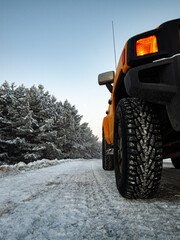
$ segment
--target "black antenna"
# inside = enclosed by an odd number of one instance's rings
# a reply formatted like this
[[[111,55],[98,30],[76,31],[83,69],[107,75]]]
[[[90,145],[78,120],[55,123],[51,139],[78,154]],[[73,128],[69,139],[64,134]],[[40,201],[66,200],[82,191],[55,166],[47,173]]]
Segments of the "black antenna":
[[[114,51],[115,65],[115,70],[117,67],[116,58],[116,54],[115,41],[114,27],[113,21],[112,20],[112,26],[113,40]]]

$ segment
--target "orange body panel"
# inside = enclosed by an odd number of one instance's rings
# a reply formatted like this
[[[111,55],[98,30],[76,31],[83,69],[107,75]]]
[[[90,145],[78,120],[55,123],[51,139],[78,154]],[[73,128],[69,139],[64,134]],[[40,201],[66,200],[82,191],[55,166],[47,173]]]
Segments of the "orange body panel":
[[[109,126],[108,121],[108,117],[106,116],[103,121],[103,127],[105,138],[108,144],[111,144],[109,137],[109,128],[108,124]]]
[[[108,144],[113,144],[114,130],[114,126],[115,108],[115,91],[118,80],[122,72],[125,74],[128,70],[130,68],[127,64],[127,42],[123,50],[117,67],[115,76],[113,86],[113,91],[111,96],[112,102],[110,105],[109,103],[108,114],[104,119],[103,124],[104,132],[106,132],[105,135],[106,140]]]

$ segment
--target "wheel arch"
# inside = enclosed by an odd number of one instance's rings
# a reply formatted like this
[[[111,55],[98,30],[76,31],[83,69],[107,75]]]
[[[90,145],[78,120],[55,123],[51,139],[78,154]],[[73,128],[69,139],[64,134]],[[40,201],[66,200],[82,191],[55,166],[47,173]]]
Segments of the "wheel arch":
[[[118,104],[121,99],[129,97],[129,95],[127,93],[124,82],[125,75],[121,70],[121,72],[118,79],[117,83],[115,87],[114,95],[115,105],[115,110]]]

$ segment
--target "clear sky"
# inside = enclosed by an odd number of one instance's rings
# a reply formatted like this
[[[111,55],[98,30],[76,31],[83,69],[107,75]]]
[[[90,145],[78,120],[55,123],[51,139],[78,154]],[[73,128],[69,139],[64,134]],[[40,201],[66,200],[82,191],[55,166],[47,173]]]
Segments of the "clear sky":
[[[41,84],[53,95],[60,101],[67,99],[71,104],[76,106],[80,115],[84,115],[82,122],[88,122],[94,134],[101,138],[102,121],[108,106],[109,93],[105,86],[99,86],[97,82],[98,74],[106,71],[115,70],[112,31],[112,20],[114,23],[117,60],[118,60],[124,45],[129,38],[139,33],[153,29],[166,21],[180,17],[180,0],[123,0],[20,0],[0,0],[0,85],[6,80],[10,83],[15,82],[17,86],[23,84],[27,87]]]

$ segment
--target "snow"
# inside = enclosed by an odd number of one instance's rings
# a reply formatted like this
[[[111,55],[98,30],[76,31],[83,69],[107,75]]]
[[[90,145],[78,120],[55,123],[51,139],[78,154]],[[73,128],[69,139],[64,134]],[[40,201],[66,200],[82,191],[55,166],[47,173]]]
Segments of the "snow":
[[[0,166],[0,178],[10,175],[15,175],[20,173],[24,173],[27,171],[38,169],[45,168],[52,166],[53,166],[67,162],[77,161],[74,159],[63,159],[59,160],[57,159],[53,160],[45,159],[41,159],[43,160],[39,160],[32,162],[31,162],[27,164],[23,162],[20,162],[14,165],[4,165]],[[171,161],[170,159],[166,159],[165,161],[164,159],[164,166],[166,166],[167,167],[169,163],[171,166]],[[83,159],[79,159],[77,160],[81,160]]]
[[[37,87],[33,86],[29,89],[24,86],[15,87],[14,83],[10,86],[6,80],[0,87],[1,108],[0,111],[0,148],[2,153],[8,153],[0,156],[0,165],[7,164],[15,164],[20,160],[27,163],[34,160],[46,158],[50,159],[75,158],[99,158],[101,155],[101,145],[98,141],[98,139],[92,132],[87,123],[81,123],[82,116],[78,114],[78,110],[66,100],[64,103],[56,101],[56,99],[47,92],[46,93],[42,84]],[[77,150],[77,149],[77,144],[82,147]]]
[[[12,140],[8,140],[4,141],[5,140],[0,140],[0,142],[1,142],[4,143],[2,142],[9,144],[13,144],[24,143],[25,145],[25,139],[23,139],[25,138],[21,139],[18,137]]]
[[[64,160],[49,160],[45,159],[42,161],[38,161],[29,164],[19,163],[13,166],[1,166],[1,172],[5,175],[1,175],[0,196],[0,239],[3,240],[37,240],[51,239],[55,240],[68,239],[76,240],[87,239],[100,239],[145,240],[175,240],[179,239],[180,228],[179,213],[179,199],[180,195],[179,182],[179,170],[175,169],[168,163],[164,169],[161,186],[158,194],[154,199],[144,200],[128,200],[121,197],[116,188],[114,175],[114,171],[104,171],[101,166],[101,160],[88,160],[80,159],[74,160],[70,159]]]
[[[3,177],[10,175],[15,175],[21,173],[25,173],[27,171],[44,168],[48,167],[53,166],[64,163],[64,162],[73,161],[72,159],[64,159],[60,160],[54,159],[56,160],[41,159],[43,160],[39,160],[32,162],[31,162],[27,164],[23,162],[20,162],[14,165],[4,165],[0,166],[0,178]]]

